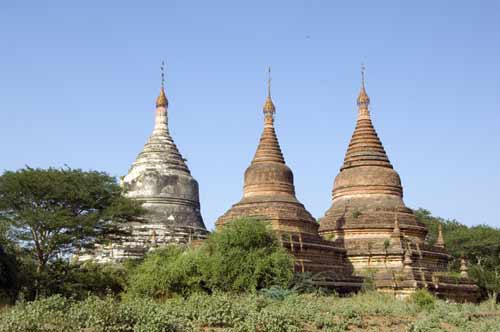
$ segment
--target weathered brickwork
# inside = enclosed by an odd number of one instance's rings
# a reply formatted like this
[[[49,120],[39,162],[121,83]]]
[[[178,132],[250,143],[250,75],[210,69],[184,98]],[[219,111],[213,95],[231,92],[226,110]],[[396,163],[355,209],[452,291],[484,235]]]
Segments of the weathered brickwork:
[[[452,278],[447,274],[448,264],[451,258],[444,247],[443,236],[439,234],[439,241],[434,247],[425,243],[427,228],[417,220],[412,210],[406,207],[403,201],[403,190],[400,178],[390,162],[371,121],[369,106],[370,100],[366,92],[364,81],[357,101],[358,107],[358,117],[355,129],[348,147],[342,167],[334,182],[332,206],[321,220],[319,232],[323,237],[332,241],[335,245],[346,249],[348,259],[357,274],[365,275],[371,274],[378,290],[404,297],[420,288],[426,288],[439,296],[462,301],[476,301],[478,296],[478,288],[465,274],[460,278]]]
[[[319,224],[296,198],[292,172],[285,162],[276,134],[274,126],[274,119],[275,107],[269,93],[264,106],[264,127],[257,150],[251,164],[247,169],[245,173],[243,198],[218,219],[216,224],[218,228],[222,227],[233,220],[244,217],[253,217],[271,222],[272,227],[277,233],[282,245],[296,258],[296,271],[317,273],[322,272],[323,278],[322,283],[329,286],[335,287],[338,292],[346,292],[358,290],[361,286],[362,278],[352,276],[352,271],[346,257],[346,251],[332,243],[321,238],[318,233]]]

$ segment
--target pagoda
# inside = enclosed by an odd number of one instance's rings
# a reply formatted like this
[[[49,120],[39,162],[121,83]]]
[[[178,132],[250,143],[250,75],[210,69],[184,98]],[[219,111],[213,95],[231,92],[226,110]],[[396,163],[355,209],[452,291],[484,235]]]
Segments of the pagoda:
[[[129,170],[128,174],[123,178],[121,184],[126,191],[126,196],[142,203],[146,213],[141,219],[129,224],[133,235],[111,241],[110,245],[103,245],[96,248],[93,259],[100,262],[119,261],[129,258],[139,258],[153,248],[170,244],[187,244],[192,241],[204,239],[208,233],[205,226],[200,212],[199,191],[197,182],[191,175],[185,160],[180,153],[170,134],[168,126],[168,100],[165,93],[162,65],[162,83],[159,95],[156,100],[156,111],[154,127],[151,135]]]
[[[376,288],[381,291],[392,293],[400,297],[404,297],[420,288],[426,288],[439,296],[462,301],[476,301],[478,294],[478,288],[468,277],[452,278],[448,272],[448,264],[451,258],[446,249],[441,230],[436,245],[430,245],[425,241],[428,230],[424,224],[418,221],[412,210],[407,207],[403,201],[403,189],[399,175],[394,169],[374,128],[369,109],[370,99],[366,91],[363,68],[361,89],[357,99],[358,111],[356,126],[345,155],[344,162],[334,182],[332,205],[320,221],[319,233],[326,239],[332,240],[335,245],[346,249],[348,259],[357,274],[373,278]]]
[[[250,218],[269,221],[272,229],[276,232],[281,243],[295,258],[295,271],[300,272],[322,273],[321,283],[333,287],[339,292],[349,292],[360,288],[362,279],[352,276],[352,271],[346,262],[346,251],[321,238],[318,233],[319,224],[296,198],[292,171],[286,164],[279,144],[274,125],[274,120],[276,109],[271,97],[269,77],[268,94],[263,108],[264,118],[264,126],[260,141],[253,159],[249,167],[245,170],[243,196],[241,200],[235,204],[222,216],[216,221],[216,227],[220,228],[234,220],[241,218]]]

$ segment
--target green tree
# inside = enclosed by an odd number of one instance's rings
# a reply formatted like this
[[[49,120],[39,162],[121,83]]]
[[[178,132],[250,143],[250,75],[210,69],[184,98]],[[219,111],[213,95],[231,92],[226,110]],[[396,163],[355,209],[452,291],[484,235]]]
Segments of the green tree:
[[[11,254],[7,253],[2,245],[0,245],[0,304],[11,302],[15,297],[17,293],[17,266],[15,257]]]
[[[124,197],[116,179],[102,172],[65,168],[36,169],[27,167],[16,172],[6,171],[0,178],[0,222],[7,223],[12,238],[34,258],[38,274],[44,272],[48,263],[57,259],[66,258],[77,248],[87,247],[110,236],[127,233],[122,225],[133,217],[143,213],[139,204]]]
[[[423,209],[419,209],[415,211],[417,218],[427,226],[429,230],[427,239],[432,245],[436,241],[438,229],[438,225],[441,224],[443,229],[443,235],[445,242],[445,246],[454,259],[451,265],[452,269],[458,272],[460,265],[460,258],[464,256],[470,265],[469,276],[474,279],[484,292],[491,296],[496,296],[500,291],[500,229],[485,225],[480,225],[469,227],[454,220],[449,220],[433,216],[430,211]]]
[[[9,238],[8,233],[8,225],[0,222],[0,304],[14,301],[17,294],[18,288],[18,263],[14,251],[15,247],[13,243]]]

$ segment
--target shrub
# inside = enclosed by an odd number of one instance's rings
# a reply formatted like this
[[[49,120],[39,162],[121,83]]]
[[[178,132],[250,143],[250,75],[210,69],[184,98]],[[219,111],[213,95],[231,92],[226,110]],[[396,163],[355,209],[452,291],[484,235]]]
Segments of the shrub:
[[[176,295],[186,296],[204,289],[203,277],[200,271],[200,267],[204,259],[199,256],[203,253],[196,249],[184,249],[177,246],[168,246],[165,248],[159,249],[147,255],[143,263],[132,269],[129,277],[127,291],[129,296],[147,296],[153,298],[164,298]]]
[[[201,249],[206,253],[207,259],[202,267],[208,286],[214,290],[237,292],[253,292],[257,290],[273,286],[288,287],[293,277],[293,259],[279,244],[275,235],[268,227],[267,223],[250,219],[239,219],[225,225],[223,229],[212,234]]]
[[[415,332],[448,331],[464,332],[469,331],[497,331],[500,324],[500,313],[497,308],[492,312],[491,302],[479,305],[447,303],[436,299],[433,311],[420,311],[415,303],[395,300],[392,296],[375,293],[363,293],[350,297],[320,296],[316,294],[291,294],[283,300],[274,300],[257,293],[237,295],[217,292],[211,295],[201,293],[193,295],[185,299],[179,297],[167,299],[160,302],[149,299],[132,298],[120,301],[110,295],[103,298],[92,296],[82,301],[69,300],[56,296],[27,303],[22,303],[0,312],[0,332],[169,332],[192,331],[258,332],[337,331],[411,331]]]
[[[29,303],[22,303],[17,305],[13,308],[5,312],[0,318],[0,332],[40,332],[53,330],[56,325],[58,331],[64,332],[69,331],[69,323],[65,319],[65,314],[70,302],[66,299],[60,296],[54,296],[49,298]]]
[[[126,269],[119,265],[111,264],[104,264],[87,263],[79,265],[70,263],[65,260],[57,260],[48,265],[44,271],[38,272],[34,263],[28,257],[24,257],[19,265],[20,273],[19,282],[21,287],[19,297],[23,299],[31,300],[37,297],[48,297],[59,294],[65,297],[79,300],[83,300],[91,294],[102,297],[108,294],[112,294],[117,295],[123,291],[126,279]],[[35,285],[34,279],[39,284]]]
[[[262,289],[260,292],[263,296],[270,299],[275,300],[281,301],[288,297],[289,295],[294,294],[293,290],[281,288],[282,287],[272,286],[274,287]]]
[[[411,297],[411,301],[415,304],[421,309],[430,310],[434,309],[436,300],[434,296],[428,291],[424,289],[418,289]]]
[[[266,310],[257,312],[253,312],[241,323],[235,326],[234,332],[264,332],[262,331],[271,332],[297,332],[302,331],[300,324],[296,319],[287,315],[280,313],[276,313]]]
[[[279,244],[272,231],[267,228],[265,223],[253,220],[239,220],[231,223],[212,235],[200,248],[183,248],[172,246],[154,251],[145,258],[144,262],[131,270],[127,290],[128,296],[146,296],[154,298],[164,298],[179,295],[186,297],[194,293],[201,292],[211,293],[218,291],[243,292],[254,292],[260,289],[276,286],[283,288],[287,288],[293,276],[293,259]]]
[[[184,304],[184,306],[187,310],[187,315],[198,323],[198,325],[205,327],[232,327],[237,323],[243,321],[246,317],[245,313],[246,309],[238,305],[238,301],[232,295],[225,293],[216,293],[208,297],[206,294],[195,294],[188,299]]]

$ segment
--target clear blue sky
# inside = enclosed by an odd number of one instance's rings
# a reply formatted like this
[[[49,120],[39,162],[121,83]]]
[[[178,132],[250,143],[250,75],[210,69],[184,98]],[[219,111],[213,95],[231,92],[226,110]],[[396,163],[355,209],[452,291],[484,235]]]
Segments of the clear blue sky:
[[[355,99],[360,85],[360,62],[367,65],[367,89],[371,99],[373,121],[391,161],[402,178],[407,205],[414,208],[423,207],[442,217],[453,218],[470,225],[481,223],[499,226],[498,209],[500,202],[500,108],[500,2],[494,1],[289,1],[1,1],[0,9],[0,169],[13,170],[29,165],[35,167],[61,166],[65,164],[75,168],[104,170],[115,176],[124,175],[147,139],[153,127],[154,105],[160,83],[159,66],[163,58],[167,64],[167,92],[170,102],[170,131],[200,185],[202,210],[207,227],[212,228],[215,219],[241,198],[244,171],[252,159],[261,132],[263,120],[261,111],[266,91],[266,67],[273,67],[273,96],[277,109],[277,131],[286,161],[294,172],[297,196],[315,217],[321,217],[331,203],[332,184],[342,162],[356,119]]]

